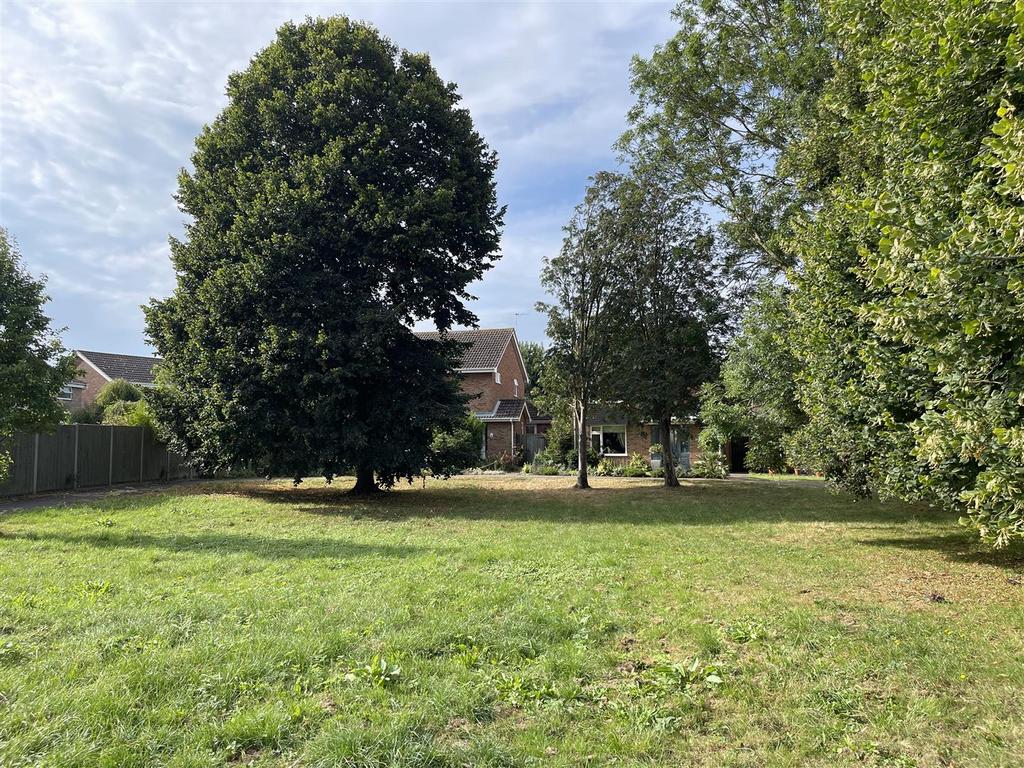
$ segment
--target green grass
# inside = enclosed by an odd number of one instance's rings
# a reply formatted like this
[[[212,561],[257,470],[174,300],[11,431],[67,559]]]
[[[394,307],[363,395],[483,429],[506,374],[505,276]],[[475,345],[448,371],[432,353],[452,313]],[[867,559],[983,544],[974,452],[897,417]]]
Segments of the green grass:
[[[64,509],[39,509],[0,516],[0,766],[502,766],[553,765],[860,766],[1019,765],[1024,746],[1024,552],[988,552],[949,519],[924,510],[831,496],[817,480],[760,479],[688,482],[679,491],[664,491],[652,480],[597,478],[594,492],[571,491],[566,478],[499,476],[432,481],[364,502],[315,483],[293,490],[288,483],[185,486],[159,493],[115,496]]]

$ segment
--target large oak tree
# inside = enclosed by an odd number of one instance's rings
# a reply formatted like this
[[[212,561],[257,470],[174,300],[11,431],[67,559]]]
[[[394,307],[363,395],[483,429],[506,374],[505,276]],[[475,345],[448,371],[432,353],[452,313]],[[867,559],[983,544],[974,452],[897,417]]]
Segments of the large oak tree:
[[[247,69],[228,78],[228,107],[197,137],[192,171],[181,171],[177,200],[190,219],[183,239],[170,241],[178,285],[173,295],[147,307],[147,333],[164,358],[162,385],[152,402],[175,444],[209,467],[251,462],[262,470],[292,474],[357,472],[357,490],[371,490],[419,472],[428,462],[433,432],[462,422],[465,405],[454,384],[455,351],[449,343],[418,339],[408,329],[414,321],[429,319],[442,331],[477,320],[466,307],[467,289],[495,260],[503,214],[497,205],[494,180],[497,159],[474,128],[454,85],[441,80],[426,55],[402,51],[371,27],[339,17],[282,25],[274,42],[257,54]]]

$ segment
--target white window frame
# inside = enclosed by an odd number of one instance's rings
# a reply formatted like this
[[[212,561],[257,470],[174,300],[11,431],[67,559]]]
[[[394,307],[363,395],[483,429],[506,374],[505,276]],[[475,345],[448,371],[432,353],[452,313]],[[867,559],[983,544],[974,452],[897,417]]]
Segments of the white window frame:
[[[74,387],[70,385],[65,385],[60,391],[57,397],[58,401],[68,402],[73,400],[74,394]],[[67,396],[63,396],[66,391]]]
[[[500,372],[496,370],[495,372],[494,370],[494,380],[496,384],[501,384],[501,376]]]
[[[519,382],[517,378],[513,378],[514,390],[514,397],[518,398],[519,394]]]
[[[591,446],[595,435],[599,437],[598,443],[602,448],[600,455],[604,456],[619,457],[628,456],[628,430],[626,425],[593,425],[590,430]],[[623,440],[623,453],[603,453],[603,435],[606,429],[609,431],[622,432]]]

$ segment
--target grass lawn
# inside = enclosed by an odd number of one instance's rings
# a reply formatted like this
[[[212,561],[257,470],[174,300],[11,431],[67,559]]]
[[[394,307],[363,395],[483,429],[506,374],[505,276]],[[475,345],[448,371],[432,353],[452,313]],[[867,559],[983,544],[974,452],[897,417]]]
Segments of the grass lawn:
[[[113,496],[65,509],[37,509],[0,516],[0,766],[524,766],[528,765],[759,766],[1011,766],[1024,761],[1024,550],[988,552],[951,520],[928,511],[835,497],[814,479],[695,481],[668,492],[651,480],[596,478],[594,492],[573,492],[566,477],[494,476],[419,483],[367,502],[319,484],[261,483],[189,485],[147,494]]]

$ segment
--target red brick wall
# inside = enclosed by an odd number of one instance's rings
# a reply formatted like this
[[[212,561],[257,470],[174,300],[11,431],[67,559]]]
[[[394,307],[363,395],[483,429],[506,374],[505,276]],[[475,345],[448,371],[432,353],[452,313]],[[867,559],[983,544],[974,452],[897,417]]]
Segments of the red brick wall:
[[[90,365],[76,357],[78,369],[77,379],[85,382],[86,386],[84,390],[75,390],[77,398],[69,404],[72,409],[92,405],[100,389],[106,384],[107,380]]]
[[[495,383],[494,372],[461,374],[461,388],[463,393],[475,396],[469,403],[470,409],[476,412],[491,412],[499,399],[524,398],[525,374],[514,345],[510,342],[498,364],[498,370],[501,375],[501,384]],[[515,380],[518,380],[518,395],[516,391]]]

